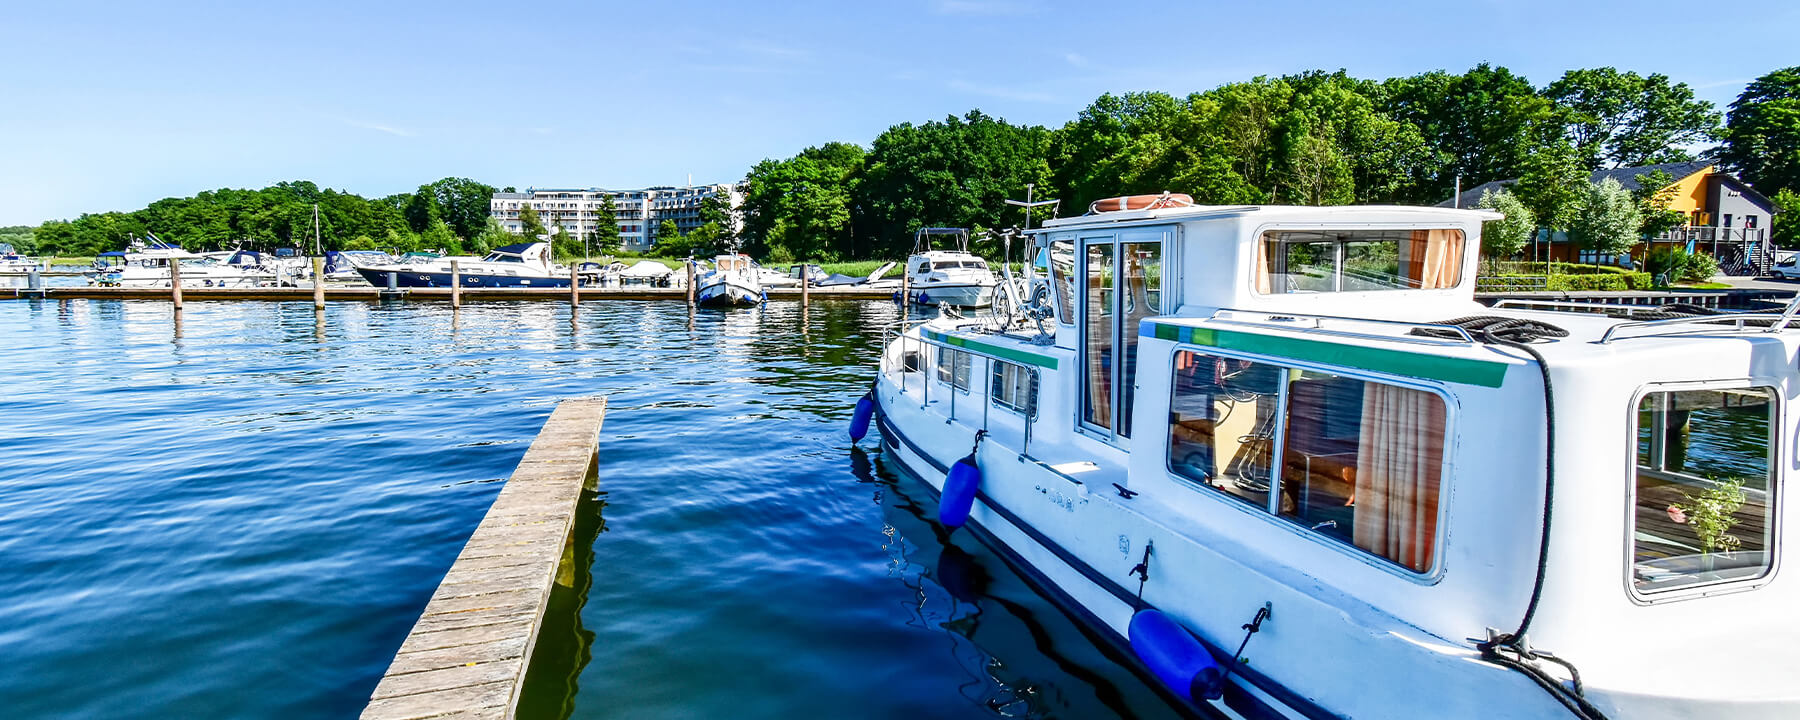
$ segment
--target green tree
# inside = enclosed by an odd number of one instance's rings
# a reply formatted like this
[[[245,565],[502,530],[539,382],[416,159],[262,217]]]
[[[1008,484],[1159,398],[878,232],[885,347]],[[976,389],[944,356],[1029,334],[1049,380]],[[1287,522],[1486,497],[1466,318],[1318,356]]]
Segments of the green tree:
[[[867,249],[856,246],[852,209],[857,200],[858,177],[865,164],[865,152],[857,145],[836,142],[804,149],[794,157],[784,160],[765,159],[752,168],[744,180],[743,223],[742,241],[748,251],[759,256],[784,253],[788,256],[824,260],[862,256]]]
[[[736,246],[736,237],[732,229],[734,225],[732,208],[729,193],[716,193],[701,199],[697,214],[702,226],[712,225],[714,229],[709,234],[711,244],[721,247]]]
[[[1718,158],[1738,172],[1741,177],[1767,196],[1783,189],[1800,190],[1800,65],[1773,71],[1752,82],[1731,105],[1728,112],[1723,146],[1717,152]]]
[[[1448,197],[1458,176],[1465,187],[1525,176],[1528,162],[1541,148],[1556,141],[1564,132],[1550,101],[1538,95],[1527,80],[1504,67],[1494,67],[1483,63],[1458,76],[1436,71],[1406,78],[1389,79],[1381,84],[1381,108],[1394,119],[1414,125],[1435,153],[1429,174],[1421,179],[1420,190],[1429,197]]]
[[[617,222],[617,207],[610,195],[603,195],[596,211],[595,225],[590,238],[595,250],[601,254],[608,255],[618,252],[621,246],[621,236]]]
[[[13,226],[9,227],[0,227],[0,244],[12,245],[18,253],[28,255],[38,254],[38,247],[34,235],[35,228],[31,226]]]
[[[665,219],[660,224],[652,241],[655,247],[662,253],[677,253],[685,256],[688,248],[682,243],[683,237],[676,222],[672,219]]]
[[[1569,138],[1589,170],[1693,160],[1693,156],[1683,146],[1714,140],[1720,130],[1720,115],[1710,102],[1696,99],[1692,90],[1684,83],[1674,83],[1664,74],[1643,75],[1604,68],[1571,70],[1545,88],[1544,93],[1563,112]]]
[[[520,210],[519,217],[521,230],[520,234],[527,240],[535,240],[547,235],[548,231],[542,222],[536,209],[526,203]]]
[[[1591,183],[1582,194],[1567,230],[1569,238],[1583,248],[1604,255],[1616,255],[1625,253],[1640,240],[1639,229],[1642,224],[1637,202],[1621,184],[1609,177],[1598,183]]]
[[[1004,204],[1005,199],[1022,196],[1027,183],[1048,186],[1051,179],[1047,158],[1050,132],[1042,127],[1013,125],[974,109],[965,115],[918,125],[907,123],[893,126],[876,138],[866,160],[856,194],[862,236],[872,237],[883,255],[898,255],[911,248],[913,232],[922,227],[944,226],[974,229],[1004,227],[1023,223],[1023,211]],[[997,249],[982,246],[977,250],[993,253]]]
[[[462,250],[459,239],[445,220],[440,219],[435,221],[424,232],[419,234],[417,246],[424,249],[444,252],[448,254],[459,254]]]
[[[1498,192],[1484,191],[1476,207],[1493,210],[1505,215],[1500,219],[1487,222],[1482,230],[1481,244],[1483,253],[1492,258],[1508,258],[1520,254],[1536,234],[1538,228],[1537,221],[1528,207],[1509,191],[1503,189]]]
[[[460,238],[475,238],[484,230],[491,213],[491,202],[495,191],[494,187],[466,178],[451,177],[442,179],[420,188],[419,194],[430,194],[442,218]]]
[[[430,185],[421,185],[417,192],[408,197],[404,210],[404,215],[411,230],[416,233],[424,233],[442,219],[442,211]]]
[[[1635,176],[1639,186],[1631,192],[1637,203],[1642,220],[1639,231],[1642,236],[1653,237],[1682,225],[1686,219],[1683,213],[1670,209],[1677,196],[1677,189],[1674,185],[1675,178],[1660,169]]]
[[[1568,142],[1562,141],[1547,146],[1524,160],[1522,176],[1511,189],[1532,213],[1537,222],[1544,227],[1555,229],[1567,229],[1589,184],[1590,173],[1585,170],[1579,156]]]
[[[1800,192],[1784,187],[1770,198],[1783,212],[1774,216],[1771,237],[1772,241],[1776,246],[1784,248],[1800,248]]]

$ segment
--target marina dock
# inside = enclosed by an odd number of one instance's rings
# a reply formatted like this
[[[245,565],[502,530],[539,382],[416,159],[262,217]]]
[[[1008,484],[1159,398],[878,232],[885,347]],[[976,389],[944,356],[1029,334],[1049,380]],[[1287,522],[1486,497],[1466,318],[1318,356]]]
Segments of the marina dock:
[[[446,575],[391,662],[361,715],[364,720],[407,720],[448,716],[472,718],[513,718],[552,591],[572,575],[570,540],[584,492],[596,489],[599,435],[606,411],[605,397],[566,400],[558,405]]]

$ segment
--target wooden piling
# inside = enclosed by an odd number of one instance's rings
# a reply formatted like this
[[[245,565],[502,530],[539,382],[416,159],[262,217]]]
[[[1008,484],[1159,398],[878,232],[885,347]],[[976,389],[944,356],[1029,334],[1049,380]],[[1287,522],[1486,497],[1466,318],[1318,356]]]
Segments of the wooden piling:
[[[179,260],[170,257],[168,266],[170,271],[171,287],[171,300],[175,309],[180,310],[183,305],[182,290]]]
[[[580,281],[579,264],[570,270],[570,301],[572,309],[578,309],[580,300]]]
[[[695,304],[697,288],[696,287],[696,275],[694,261],[690,258],[685,264],[687,281],[686,282],[686,300],[689,305]]]
[[[315,309],[323,309],[325,305],[324,283],[325,277],[323,257],[313,257],[313,300]]]
[[[447,716],[510,720],[514,716],[545,611],[561,569],[583,491],[589,489],[606,408],[605,397],[566,400],[557,407],[440,584],[372,694],[361,715],[364,720],[409,720]]]
[[[461,305],[461,295],[460,272],[459,261],[453,259],[449,261],[451,278],[451,305],[453,309],[459,309]]]
[[[904,264],[902,266],[902,284],[900,294],[900,304],[902,308],[902,319],[906,317],[906,310],[909,306],[910,300],[910,276]]]
[[[809,305],[810,301],[810,290],[809,267],[807,263],[803,260],[800,265],[800,278],[801,300],[803,307]]]

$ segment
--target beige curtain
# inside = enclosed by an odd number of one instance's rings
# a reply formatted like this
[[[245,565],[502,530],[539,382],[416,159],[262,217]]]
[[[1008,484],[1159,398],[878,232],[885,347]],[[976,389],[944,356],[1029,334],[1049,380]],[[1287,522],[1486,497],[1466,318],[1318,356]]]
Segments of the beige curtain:
[[[1365,385],[1357,464],[1353,542],[1359,547],[1419,572],[1427,571],[1433,564],[1442,459],[1445,410],[1442,400],[1433,394],[1408,388],[1371,383]]]
[[[1460,230],[1448,229],[1416,230],[1412,232],[1408,255],[1408,276],[1419,280],[1419,287],[1425,289],[1440,289],[1453,287],[1459,283],[1463,251],[1463,235]]]
[[[1258,248],[1255,275],[1256,291],[1260,294],[1270,294],[1272,290],[1271,266],[1273,253],[1277,251],[1279,244],[1274,238],[1274,234],[1267,235],[1263,242],[1257,244]]]

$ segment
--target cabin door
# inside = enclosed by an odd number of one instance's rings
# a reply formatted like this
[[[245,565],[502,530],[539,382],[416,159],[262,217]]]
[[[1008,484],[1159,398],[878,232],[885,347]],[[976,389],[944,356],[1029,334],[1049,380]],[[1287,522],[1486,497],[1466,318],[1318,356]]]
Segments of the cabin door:
[[[1083,281],[1080,322],[1083,371],[1079,427],[1112,440],[1130,437],[1135,381],[1137,340],[1141,320],[1163,313],[1164,285],[1163,261],[1165,233],[1160,230],[1081,238],[1079,256]]]

